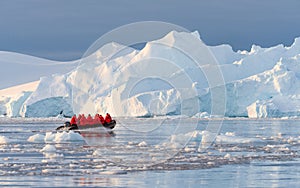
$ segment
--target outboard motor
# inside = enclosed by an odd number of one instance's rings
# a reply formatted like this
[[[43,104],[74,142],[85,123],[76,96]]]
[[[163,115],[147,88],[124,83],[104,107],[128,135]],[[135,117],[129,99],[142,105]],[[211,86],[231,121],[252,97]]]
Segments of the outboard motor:
[[[65,122],[64,125],[66,127],[70,127],[71,126],[70,122]]]

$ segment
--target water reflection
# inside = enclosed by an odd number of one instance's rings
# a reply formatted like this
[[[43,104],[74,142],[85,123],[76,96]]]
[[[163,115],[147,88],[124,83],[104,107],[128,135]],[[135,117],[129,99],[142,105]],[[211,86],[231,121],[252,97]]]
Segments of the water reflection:
[[[116,136],[116,134],[112,131],[93,131],[95,132],[89,131],[81,131],[80,134],[85,140],[88,145],[91,146],[99,146],[108,144],[111,140],[112,138]]]

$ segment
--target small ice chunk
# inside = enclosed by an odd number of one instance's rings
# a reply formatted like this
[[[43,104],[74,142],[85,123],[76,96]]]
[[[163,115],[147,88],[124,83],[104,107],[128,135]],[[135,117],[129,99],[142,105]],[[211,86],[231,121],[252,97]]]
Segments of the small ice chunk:
[[[94,151],[92,155],[97,156],[101,156],[103,152],[99,149],[98,149]]]
[[[228,136],[235,136],[235,133],[233,132],[226,132],[225,135]]]
[[[56,149],[54,145],[47,144],[47,146],[46,144],[44,148],[40,150],[40,152],[51,153],[57,152],[56,151]]]
[[[185,152],[192,152],[196,150],[194,148],[186,147],[184,149]]]
[[[79,134],[72,131],[68,132],[59,132],[57,133],[47,132],[44,140],[46,141],[44,142],[49,142],[60,143],[74,141],[84,141],[84,138]]]
[[[52,142],[55,138],[55,134],[51,132],[46,132],[46,136],[44,137],[44,141],[47,142]]]
[[[4,136],[0,136],[0,144],[5,144],[9,143],[9,139]]]
[[[100,173],[100,174],[107,175],[112,175],[123,174],[127,174],[127,171],[125,170],[117,170],[113,169],[115,170],[109,170],[101,172]]]
[[[44,153],[45,158],[52,159],[62,158],[65,156],[63,154],[59,154],[54,152],[52,153]]]
[[[231,157],[231,156],[228,152],[224,157],[226,159],[232,158]]]
[[[146,147],[147,145],[148,144],[144,141],[141,142],[137,145],[140,147]]]
[[[36,134],[31,136],[26,140],[29,142],[44,142],[45,138],[45,136],[40,134]]]

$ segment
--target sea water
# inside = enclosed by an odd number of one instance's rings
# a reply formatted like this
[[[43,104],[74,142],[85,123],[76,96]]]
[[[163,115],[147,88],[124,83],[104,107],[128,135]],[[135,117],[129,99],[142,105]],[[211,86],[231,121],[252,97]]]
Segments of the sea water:
[[[158,118],[118,119],[116,128],[112,131],[103,129],[83,130],[76,132],[55,132],[55,128],[62,124],[64,120],[57,120],[44,122],[40,119],[26,122],[11,120],[0,121],[0,173],[0,186],[58,187],[74,187],[78,186],[93,187],[219,187],[223,186],[236,187],[300,187],[299,157],[300,143],[300,119],[268,119],[260,120],[238,119],[208,119],[202,120],[190,118],[170,118]],[[209,133],[208,128],[209,124],[218,124],[220,129],[213,142],[207,144],[207,148],[201,148],[201,144]]]

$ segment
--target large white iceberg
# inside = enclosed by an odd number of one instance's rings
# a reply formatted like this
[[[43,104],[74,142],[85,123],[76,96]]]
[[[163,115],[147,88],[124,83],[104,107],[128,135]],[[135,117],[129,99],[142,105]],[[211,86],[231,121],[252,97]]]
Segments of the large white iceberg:
[[[230,45],[208,46],[204,45],[199,36],[198,32],[189,33],[172,31],[161,39],[148,42],[142,50],[135,49],[115,43],[108,43],[89,56],[77,61],[79,65],[69,73],[49,75],[40,79],[38,87],[32,91],[22,92],[16,97],[5,95],[0,96],[0,113],[9,116],[40,117],[56,116],[61,113],[69,116],[75,113],[102,113],[109,112],[115,116],[148,116],[183,115],[212,114],[220,106],[220,111],[216,115],[224,115],[230,117],[247,117],[256,118],[294,116],[300,116],[300,81],[300,38],[296,39],[290,47],[280,45],[269,48],[263,48],[253,45],[250,51],[240,51],[234,52]],[[226,109],[222,109],[222,102],[226,102]],[[205,52],[199,54],[199,49]]]

